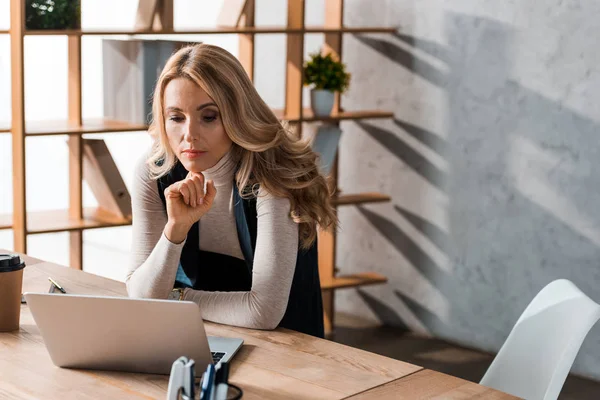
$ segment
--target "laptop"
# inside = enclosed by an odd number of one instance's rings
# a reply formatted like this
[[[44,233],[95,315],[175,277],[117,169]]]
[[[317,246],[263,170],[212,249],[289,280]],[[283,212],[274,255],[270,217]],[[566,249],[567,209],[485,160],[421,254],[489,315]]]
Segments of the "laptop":
[[[194,302],[184,301],[142,299],[49,293],[25,293],[24,296],[42,336],[53,363],[58,367],[160,374],[170,374],[172,365],[179,357],[184,356],[195,361],[195,374],[200,377],[208,363],[228,362],[243,344],[243,339],[216,337],[207,337],[199,307]]]

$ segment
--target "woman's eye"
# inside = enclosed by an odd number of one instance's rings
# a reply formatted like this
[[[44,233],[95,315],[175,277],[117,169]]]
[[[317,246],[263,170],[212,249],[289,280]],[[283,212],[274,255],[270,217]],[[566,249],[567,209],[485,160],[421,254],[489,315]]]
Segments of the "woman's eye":
[[[203,116],[203,120],[206,122],[212,122],[216,120],[217,118],[217,114],[208,114]]]
[[[170,121],[179,122],[183,121],[183,117],[177,116],[170,116],[169,119]]]

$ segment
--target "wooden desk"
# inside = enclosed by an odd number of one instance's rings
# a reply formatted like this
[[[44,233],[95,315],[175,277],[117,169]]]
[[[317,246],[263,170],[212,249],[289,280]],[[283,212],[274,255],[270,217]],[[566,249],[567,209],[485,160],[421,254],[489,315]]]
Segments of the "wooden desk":
[[[231,362],[230,380],[244,390],[244,399],[340,399],[359,394],[370,396],[377,390],[385,390],[381,394],[397,398],[393,392],[394,384],[403,392],[404,384],[412,388],[411,399],[428,393],[426,389],[441,379],[435,375],[412,375],[422,370],[420,367],[325,340],[282,329],[271,331],[259,331],[221,325],[207,322],[206,327],[208,335],[244,338],[245,344]],[[165,398],[169,376],[114,372],[62,369],[53,365],[27,306],[23,304],[21,314],[21,330],[14,332],[0,334],[0,397],[23,399],[142,399]],[[123,283],[43,261],[31,259],[24,273],[23,291],[45,292],[49,289],[48,276],[53,277],[70,293],[118,296],[126,296],[126,291]],[[445,382],[466,382],[455,378],[444,376]],[[373,397],[355,397],[368,399]]]
[[[502,400],[517,399],[517,398],[484,386],[458,378],[431,370],[422,370],[394,381],[390,382],[348,398],[348,400],[366,400],[395,399],[399,400],[410,399],[441,399],[448,400],[471,399]]]

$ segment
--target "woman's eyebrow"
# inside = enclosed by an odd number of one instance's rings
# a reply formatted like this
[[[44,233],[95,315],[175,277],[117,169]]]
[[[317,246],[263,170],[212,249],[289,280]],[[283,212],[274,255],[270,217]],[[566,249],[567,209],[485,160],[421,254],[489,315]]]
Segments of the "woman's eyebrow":
[[[197,107],[196,111],[199,111],[209,106],[215,106],[217,105],[213,102],[210,102],[202,104],[201,105]]]
[[[217,105],[213,102],[209,102],[199,105],[196,109],[196,111],[199,111],[207,107],[211,106],[215,106]],[[183,110],[181,108],[173,106],[170,106],[166,108],[166,111],[172,111],[183,112]]]

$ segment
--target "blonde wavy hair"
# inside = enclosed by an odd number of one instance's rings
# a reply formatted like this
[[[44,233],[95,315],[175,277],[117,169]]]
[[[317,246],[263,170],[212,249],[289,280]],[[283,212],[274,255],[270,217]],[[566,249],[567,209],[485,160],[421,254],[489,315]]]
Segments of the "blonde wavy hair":
[[[317,155],[308,144],[282,124],[259,95],[240,62],[230,53],[219,47],[206,44],[197,44],[182,48],[169,58],[159,78],[154,92],[152,109],[153,117],[149,131],[154,140],[152,150],[147,162],[153,179],[157,179],[166,174],[175,166],[178,160],[169,143],[165,129],[164,92],[168,83],[175,78],[186,78],[195,83],[207,93],[218,106],[225,131],[233,143],[234,160],[238,160],[236,181],[240,194],[245,198],[256,196],[260,187],[275,196],[288,198],[291,204],[291,217],[299,226],[300,247],[307,249],[316,241],[318,225],[324,229],[337,227],[337,218],[330,202],[330,190],[327,182],[317,167]]]

